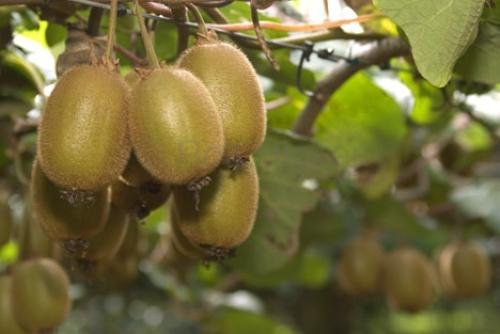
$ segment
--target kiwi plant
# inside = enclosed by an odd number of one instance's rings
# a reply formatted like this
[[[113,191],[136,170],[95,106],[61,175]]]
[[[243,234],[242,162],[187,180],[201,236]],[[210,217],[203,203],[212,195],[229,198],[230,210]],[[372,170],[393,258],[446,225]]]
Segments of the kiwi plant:
[[[342,252],[338,269],[338,277],[340,286],[343,291],[349,294],[356,295],[371,295],[380,291],[381,287],[384,264],[384,252],[373,234],[366,232],[349,241]]]
[[[30,333],[38,333],[53,330],[63,322],[70,310],[69,287],[69,280],[65,272],[56,261],[46,258],[39,258],[22,262],[16,265],[13,272],[11,290],[11,298],[12,312],[17,323],[25,330]]]
[[[482,246],[472,241],[457,241],[449,244],[440,252],[437,263],[439,279],[442,287],[443,293],[450,297],[459,298],[473,297],[485,292],[489,287],[491,283],[491,263],[489,258]]]
[[[434,277],[433,268],[424,255],[415,249],[408,247],[401,247],[390,254],[387,259],[384,271],[384,283],[386,296],[390,304],[398,309],[409,312],[417,312],[425,308],[432,302],[434,294]]]

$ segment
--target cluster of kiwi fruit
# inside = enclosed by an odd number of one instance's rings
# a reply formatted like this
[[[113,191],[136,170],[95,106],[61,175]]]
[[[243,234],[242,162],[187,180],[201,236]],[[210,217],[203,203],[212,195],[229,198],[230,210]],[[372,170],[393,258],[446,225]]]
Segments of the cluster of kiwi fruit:
[[[113,35],[108,33],[108,48],[102,59],[93,54],[86,64],[79,60],[70,64],[59,63],[62,73],[48,99],[39,124],[37,154],[32,170],[31,185],[33,207],[36,219],[46,234],[80,264],[92,264],[113,258],[119,251],[129,224],[144,218],[153,210],[165,204],[171,196],[171,210],[179,234],[204,259],[219,259],[225,257],[250,235],[256,215],[259,188],[256,168],[251,155],[263,142],[266,131],[266,119],[263,93],[256,72],[243,52],[231,44],[221,41],[213,34],[199,35],[196,44],[184,52],[175,65],[159,65],[143,21],[140,16],[141,30],[151,67],[136,69],[124,78],[120,75],[109,46]]]
[[[491,261],[480,244],[472,241],[463,241],[451,242],[440,251],[435,261],[431,261],[420,251],[408,245],[399,247],[387,254],[379,243],[374,232],[364,232],[347,242],[341,254],[337,274],[338,283],[342,291],[353,296],[371,296],[383,294],[390,305],[400,310],[413,313],[428,307],[434,301],[437,290],[449,298],[464,298],[477,296],[485,292],[490,287],[491,273]]]

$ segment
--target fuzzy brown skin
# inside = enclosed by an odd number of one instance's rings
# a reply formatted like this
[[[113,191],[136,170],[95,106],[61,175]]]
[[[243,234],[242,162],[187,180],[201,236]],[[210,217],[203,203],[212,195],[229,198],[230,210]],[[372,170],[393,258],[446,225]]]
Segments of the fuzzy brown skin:
[[[185,51],[178,62],[179,66],[188,70],[202,80],[212,96],[223,121],[225,143],[224,162],[234,157],[245,157],[250,155],[260,147],[265,137],[266,131],[266,113],[264,95],[257,74],[245,54],[230,44],[217,41],[201,42],[195,46]]]
[[[131,150],[131,146],[127,130],[127,117],[129,89],[124,80],[116,73],[103,65],[81,65],[73,68],[60,78],[48,100],[40,122],[38,148],[39,159],[41,167],[49,179],[60,187],[67,189],[92,190],[102,189],[117,179],[125,167]]]
[[[12,280],[11,300],[13,313],[16,320],[21,326],[30,333],[37,333],[46,330],[54,329],[62,324],[69,312],[71,307],[69,295],[69,280],[67,275],[57,262],[47,258],[40,258],[19,263],[14,269]]]
[[[178,225],[183,235],[192,243],[206,247],[226,249],[231,249],[239,245],[248,238],[253,228],[257,210],[259,189],[258,178],[254,162],[250,161],[237,170],[221,169],[214,173],[212,183],[201,191],[199,211],[195,210],[195,200],[192,192],[180,187],[174,191],[174,201]]]
[[[375,238],[369,235],[361,235],[349,241],[342,252],[338,269],[339,282],[342,290],[349,294],[356,295],[371,295],[380,291],[384,260],[384,254],[383,250]]]
[[[46,177],[37,163],[34,163],[31,180],[32,202],[35,218],[47,235],[54,240],[70,240],[85,239],[96,235],[105,225],[109,212],[110,204],[110,192],[108,188],[91,195],[91,198],[87,201],[71,204],[62,197],[60,190]]]
[[[112,205],[110,211],[105,227],[96,235],[88,239],[88,248],[76,256],[87,261],[97,261],[106,257],[110,258],[116,255],[124,240],[127,230],[129,222],[129,218],[124,211]]]
[[[19,334],[25,334],[26,332],[18,325],[13,316],[11,301],[12,279],[10,275],[4,275],[0,277],[0,333]]]
[[[440,281],[443,291],[447,296],[457,298],[466,298],[476,296],[482,294],[490,287],[492,274],[491,261],[488,257],[484,249],[478,244],[471,242],[455,242],[448,245],[443,249],[438,258],[438,272]]]
[[[188,71],[169,67],[153,70],[133,88],[129,118],[129,127],[134,151],[141,165],[154,177],[163,183],[174,184],[185,184],[211,173],[221,162],[224,144],[221,120],[214,103],[208,91],[198,79]]]
[[[390,303],[396,308],[404,311],[413,313],[421,310],[428,306],[432,302],[434,294],[433,277],[432,267],[424,255],[415,249],[406,247],[395,250],[389,255],[386,264],[384,280],[386,295]]]

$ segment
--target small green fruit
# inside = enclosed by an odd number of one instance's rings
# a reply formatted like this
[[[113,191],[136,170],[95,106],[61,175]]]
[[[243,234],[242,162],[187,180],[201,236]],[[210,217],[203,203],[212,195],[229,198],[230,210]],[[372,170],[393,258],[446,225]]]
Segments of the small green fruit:
[[[432,268],[429,262],[422,253],[412,248],[406,247],[397,250],[390,254],[386,263],[384,280],[386,296],[391,304],[397,308],[409,312],[417,312],[425,308],[432,302],[434,289]]]
[[[338,272],[340,286],[346,293],[354,295],[370,295],[379,292],[381,287],[384,263],[384,253],[382,249],[374,236],[369,234],[363,234],[350,241],[342,251]]]
[[[438,271],[440,280],[443,288],[443,292],[450,297],[465,298],[480,295],[490,288],[492,274],[491,261],[483,248],[479,244],[472,242],[454,242],[445,247],[439,256],[438,261]]]
[[[54,329],[63,323],[70,310],[69,285],[69,280],[64,270],[55,261],[45,258],[39,258],[19,263],[14,269],[12,280],[11,300],[13,313],[16,320],[21,327],[31,333],[37,333]]]

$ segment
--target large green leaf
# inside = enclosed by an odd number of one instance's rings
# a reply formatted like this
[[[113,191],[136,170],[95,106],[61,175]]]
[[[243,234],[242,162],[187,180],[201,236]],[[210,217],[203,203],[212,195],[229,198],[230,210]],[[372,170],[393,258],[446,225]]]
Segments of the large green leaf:
[[[381,89],[375,85],[366,74],[358,74],[345,83],[330,101],[324,112],[319,116],[317,123],[316,140],[333,150],[342,167],[353,165],[358,165],[370,162],[379,162],[391,155],[399,148],[405,136],[406,130],[404,116],[399,105]]]
[[[500,48],[500,25],[485,22],[485,23],[480,24],[478,37],[457,64],[456,71],[466,79],[473,81],[478,81],[493,84],[500,83],[500,58],[498,52]]]
[[[384,0],[378,0],[377,4],[381,11],[389,16],[403,29],[409,40],[417,67],[422,75],[433,84],[440,87],[444,86],[450,80],[455,63],[476,37],[478,24],[485,0]]]
[[[317,193],[304,187],[304,181],[313,179],[320,180],[334,177],[337,172],[337,163],[331,152],[309,141],[290,136],[282,132],[270,131],[263,146],[255,155],[260,181],[260,197],[258,217],[253,231],[249,239],[238,249],[234,264],[239,270],[258,274],[275,270],[283,266],[296,251],[298,244],[298,232],[303,212],[313,208],[319,198]]]

